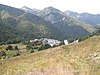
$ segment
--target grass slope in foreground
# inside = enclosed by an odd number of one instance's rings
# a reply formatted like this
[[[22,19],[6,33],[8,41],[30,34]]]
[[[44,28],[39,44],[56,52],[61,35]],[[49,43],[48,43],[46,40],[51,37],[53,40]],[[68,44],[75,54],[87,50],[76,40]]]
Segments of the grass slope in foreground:
[[[92,37],[82,42],[75,44],[67,46],[65,45],[66,46],[61,46],[54,48],[53,48],[46,50],[34,53],[33,54],[24,56],[18,57],[7,59],[3,61],[0,62],[0,75],[100,75],[100,36],[95,36],[93,37]]]

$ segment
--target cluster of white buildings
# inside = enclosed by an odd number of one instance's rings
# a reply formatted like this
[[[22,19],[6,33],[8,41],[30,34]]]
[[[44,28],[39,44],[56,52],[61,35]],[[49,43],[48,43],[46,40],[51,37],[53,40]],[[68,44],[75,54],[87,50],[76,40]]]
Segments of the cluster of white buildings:
[[[38,39],[30,40],[30,42],[36,42],[36,41],[40,42],[45,45],[45,44],[49,44],[51,47],[55,45],[55,46],[60,45],[61,42],[58,40],[53,39],[41,38],[42,39]]]
[[[51,47],[55,45],[56,46],[60,44],[61,42],[57,40],[53,39],[50,39],[44,38],[42,42],[44,44],[49,44]]]
[[[33,43],[38,41],[39,42],[40,42],[45,45],[45,44],[49,44],[51,47],[55,46],[60,45],[61,42],[58,40],[53,39],[41,38],[42,39],[38,39],[30,40],[30,42],[34,42]],[[64,40],[64,44],[66,45],[70,45],[69,44],[68,40]],[[79,41],[80,40],[75,40],[75,41],[70,44],[78,43]]]
[[[69,45],[69,42],[67,41],[69,40],[64,40],[64,44],[67,45]],[[70,43],[71,44],[78,43],[80,41],[78,40],[73,41],[75,42]]]

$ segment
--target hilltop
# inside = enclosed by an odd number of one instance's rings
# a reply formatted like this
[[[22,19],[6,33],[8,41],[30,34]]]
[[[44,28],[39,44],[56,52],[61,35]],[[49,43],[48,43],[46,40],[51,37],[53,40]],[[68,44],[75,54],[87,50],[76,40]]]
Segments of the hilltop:
[[[43,51],[37,52],[34,53],[29,55],[16,57],[14,58],[10,58],[0,62],[0,75],[100,75],[100,70],[99,72],[100,68],[100,36],[94,36],[90,38],[89,38],[84,41],[74,44],[69,45],[65,45],[53,48],[48,49]]]

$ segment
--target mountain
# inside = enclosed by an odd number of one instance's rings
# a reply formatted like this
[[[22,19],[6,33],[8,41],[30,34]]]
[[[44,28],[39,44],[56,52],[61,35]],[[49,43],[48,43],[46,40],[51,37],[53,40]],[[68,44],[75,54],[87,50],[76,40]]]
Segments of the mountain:
[[[84,13],[80,13],[80,14],[76,12],[70,11],[65,11],[64,13],[68,15],[69,16],[79,19],[79,20],[89,24],[96,25],[100,24],[100,14],[96,14]]]
[[[43,19],[40,17],[30,13],[28,13],[20,9],[15,8],[8,6],[0,4],[0,13],[2,22],[6,25],[7,25],[13,29],[17,31],[19,32],[17,33],[22,33],[21,37],[25,39],[23,40],[26,40],[44,37],[58,39],[60,40],[64,38],[65,37],[64,34],[63,34],[48,22]]]
[[[93,26],[89,24],[86,24],[82,22],[77,19],[71,18],[73,17],[68,16],[64,13],[57,9],[52,7],[48,7],[42,10],[32,9],[24,6],[22,9],[15,8],[13,7],[0,4],[0,18],[3,24],[9,26],[11,29],[12,31],[11,32],[12,34],[14,30],[17,32],[21,39],[26,40],[38,38],[42,38],[43,37],[56,39],[61,40],[68,38],[72,38],[74,39],[82,37],[90,34],[96,30],[97,29]],[[2,36],[3,32],[2,34],[0,36]],[[16,37],[16,34],[15,35]]]
[[[61,11],[55,8],[51,7],[46,7],[48,8],[44,8],[40,13],[40,17],[41,17],[45,20],[52,23],[58,22],[62,20],[63,16],[62,14],[63,14]]]
[[[41,11],[39,16],[45,20],[49,22],[55,27],[67,36],[70,37],[75,38],[84,36],[89,34],[95,31],[96,30],[95,27],[92,26],[92,25],[84,23],[84,22],[79,21],[79,20],[66,15],[66,14],[55,8],[51,7],[48,7],[46,8]]]
[[[65,45],[53,48],[49,48],[49,49],[38,52],[37,52],[30,54],[22,56],[15,57],[13,58],[5,59],[4,61],[0,61],[1,65],[0,63],[0,75],[7,75],[5,74],[10,75],[100,75],[100,36],[95,36],[90,38],[89,38],[86,40],[75,44]]]
[[[76,18],[73,17],[69,15],[66,15],[66,13],[59,10],[55,8],[50,6],[51,7],[47,7],[42,10],[37,14],[34,14],[40,17],[46,21],[49,22],[63,34],[67,37],[66,38],[70,37],[75,39],[76,38],[91,34],[91,33],[95,31],[98,27],[93,26],[90,24],[84,23],[86,22],[81,21]],[[35,13],[30,12],[33,14]],[[74,13],[77,14],[79,13]]]
[[[26,6],[22,6],[24,7],[20,8],[26,12],[33,14],[38,15],[41,10],[36,9],[32,9]]]

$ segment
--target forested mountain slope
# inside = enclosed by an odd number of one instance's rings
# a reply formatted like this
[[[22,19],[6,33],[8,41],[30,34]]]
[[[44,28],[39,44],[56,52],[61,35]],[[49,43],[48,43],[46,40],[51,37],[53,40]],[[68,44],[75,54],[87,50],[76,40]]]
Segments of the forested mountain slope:
[[[20,36],[26,39],[32,39],[44,37],[50,38],[61,39],[62,39],[66,36],[63,34],[48,22],[45,21],[45,20],[38,16],[28,13],[27,13],[22,10],[15,8],[7,6],[0,4],[0,17],[2,21],[3,24],[4,22],[4,24],[9,26],[15,30],[19,31],[19,33],[22,33],[22,36]]]
[[[56,28],[64,34],[65,34],[66,38],[67,37],[75,38],[84,36],[89,34],[95,31],[96,29],[96,28],[89,24],[87,24],[83,22],[82,22],[79,20],[71,17],[67,15],[63,12],[55,8],[51,7],[46,7],[48,8],[45,8],[42,10],[36,13],[38,14],[35,15],[39,16],[44,19],[44,20],[49,22]],[[30,9],[27,9],[27,13],[29,10]],[[34,12],[33,13],[34,15]]]

